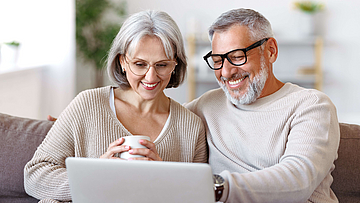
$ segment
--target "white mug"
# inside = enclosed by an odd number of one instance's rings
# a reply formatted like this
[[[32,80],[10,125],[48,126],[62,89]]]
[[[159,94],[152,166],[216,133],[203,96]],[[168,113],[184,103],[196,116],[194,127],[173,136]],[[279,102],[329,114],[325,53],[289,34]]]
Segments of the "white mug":
[[[146,136],[138,135],[132,135],[134,136],[129,136],[123,137],[125,140],[123,144],[121,145],[126,145],[131,147],[131,149],[138,148],[146,148],[146,147],[140,144],[139,141],[141,139],[150,141],[150,137]],[[145,157],[141,155],[133,155],[126,151],[127,152],[123,152],[120,154],[120,158],[126,159],[130,158]]]

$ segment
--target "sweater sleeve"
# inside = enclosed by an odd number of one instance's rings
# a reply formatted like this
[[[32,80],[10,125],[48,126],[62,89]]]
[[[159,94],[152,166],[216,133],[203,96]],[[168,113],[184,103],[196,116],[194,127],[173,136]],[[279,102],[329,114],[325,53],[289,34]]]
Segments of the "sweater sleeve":
[[[226,202],[298,202],[303,203],[309,200],[312,202],[336,202],[336,196],[331,200],[328,198],[332,196],[330,188],[332,178],[330,174],[334,167],[333,163],[337,156],[337,152],[340,136],[335,107],[326,99],[321,98],[314,104],[310,105],[295,113],[288,130],[288,138],[285,151],[278,164],[272,166],[264,169],[248,173],[241,173],[225,171],[221,172],[221,174],[227,182],[229,187],[228,191],[224,191],[227,196],[222,197],[221,201]],[[316,196],[317,201],[311,200]],[[314,190],[321,190],[321,194]]]
[[[24,172],[24,182],[25,190],[29,195],[39,199],[52,199],[62,201],[71,201],[70,189],[66,170],[65,159],[68,157],[75,157],[74,146],[74,126],[78,125],[79,117],[78,111],[81,111],[81,106],[79,100],[79,96],[77,96],[61,114],[48,133],[44,140],[36,151],[32,159],[25,165]]]
[[[202,163],[207,163],[208,161],[208,151],[206,139],[205,132],[205,130],[202,122],[199,118],[199,125],[201,126],[200,129],[197,142],[196,145],[195,151],[195,155],[193,161],[193,162]]]

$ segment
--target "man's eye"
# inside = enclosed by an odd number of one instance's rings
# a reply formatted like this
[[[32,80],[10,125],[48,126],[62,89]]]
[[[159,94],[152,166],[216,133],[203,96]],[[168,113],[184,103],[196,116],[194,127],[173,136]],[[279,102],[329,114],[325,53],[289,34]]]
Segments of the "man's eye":
[[[212,59],[215,65],[216,64],[222,63],[222,59],[219,57],[212,57]]]
[[[233,61],[242,61],[244,59],[244,55],[234,55],[233,57],[232,55],[230,59]]]

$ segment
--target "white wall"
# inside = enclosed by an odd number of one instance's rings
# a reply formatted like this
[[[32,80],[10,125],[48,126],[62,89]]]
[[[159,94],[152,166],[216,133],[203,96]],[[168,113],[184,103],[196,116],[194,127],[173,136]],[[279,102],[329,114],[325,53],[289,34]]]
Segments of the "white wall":
[[[50,114],[57,117],[61,112],[75,96],[75,12],[75,0],[11,0],[0,0],[0,42],[3,42],[15,40],[21,43],[20,51],[17,65],[21,67],[32,67],[40,65],[45,66],[41,83],[42,87],[41,93],[39,113],[35,115],[30,115],[26,114],[17,116],[23,116],[35,118],[46,119],[46,115]],[[38,97],[38,95],[27,95],[25,98],[24,95],[19,94],[14,100],[19,100],[34,99],[29,97]],[[18,83],[27,86],[26,80],[22,80]],[[6,112],[11,114],[11,110]],[[27,108],[35,108],[31,106]]]
[[[357,39],[360,35],[360,14],[359,10],[360,6],[360,1],[354,0],[329,0],[324,1],[326,10],[322,13],[325,22],[321,25],[324,30],[325,44],[322,63],[325,74],[323,91],[330,97],[337,108],[340,122],[360,123],[360,81],[357,76],[360,76],[360,40]],[[275,0],[271,1],[263,0],[254,0],[250,1],[246,0],[224,0],[220,1],[214,0],[199,0],[195,1],[191,0],[132,0],[128,2],[128,10],[130,14],[146,9],[153,9],[165,11],[171,15],[178,24],[184,36],[192,29],[188,22],[197,22],[197,31],[205,33],[213,21],[222,13],[230,9],[242,7],[255,9],[267,17],[272,24],[276,38],[295,36],[298,32],[299,28],[297,11],[293,10],[292,0]],[[174,98],[180,102],[186,102],[187,83],[177,89],[168,91],[167,94]],[[279,59],[281,59],[281,49],[280,51]]]
[[[47,114],[58,116],[61,112],[74,97],[76,92],[75,87],[75,0],[0,0],[0,41],[18,40],[22,43],[20,55],[19,64],[24,66],[43,65],[48,66],[44,70],[44,77],[42,81],[40,117],[44,119]],[[360,12],[358,12],[360,1],[354,0],[325,0],[326,8],[323,14],[325,18],[324,24],[326,45],[324,49],[323,67],[325,72],[324,91],[332,100],[337,107],[340,121],[358,123],[360,124],[360,82],[357,78],[360,74],[360,41],[358,37],[360,33]],[[277,38],[295,35],[298,30],[297,14],[292,8],[292,0],[275,0],[271,1],[263,0],[224,0],[220,1],[210,0],[127,0],[129,14],[146,9],[156,9],[168,12],[178,24],[184,36],[195,29],[188,24],[193,23],[197,24],[195,32],[206,33],[207,29],[220,14],[230,9],[242,7],[255,9],[265,15],[271,22]],[[187,102],[187,83],[178,88],[166,92],[181,103]],[[15,99],[24,99],[22,94]],[[279,61],[283,57],[280,49]]]

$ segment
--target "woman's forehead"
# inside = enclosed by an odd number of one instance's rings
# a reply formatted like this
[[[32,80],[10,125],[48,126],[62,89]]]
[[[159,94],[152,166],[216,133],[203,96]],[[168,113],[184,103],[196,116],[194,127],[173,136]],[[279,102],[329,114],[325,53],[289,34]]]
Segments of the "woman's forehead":
[[[166,45],[170,43],[168,43],[157,36],[153,35],[146,35],[139,38],[135,39],[130,43],[126,54],[130,56],[131,57],[135,57],[138,55],[147,54],[151,53],[152,54],[163,55],[167,59],[173,59],[174,57],[174,51],[171,45]]]

